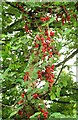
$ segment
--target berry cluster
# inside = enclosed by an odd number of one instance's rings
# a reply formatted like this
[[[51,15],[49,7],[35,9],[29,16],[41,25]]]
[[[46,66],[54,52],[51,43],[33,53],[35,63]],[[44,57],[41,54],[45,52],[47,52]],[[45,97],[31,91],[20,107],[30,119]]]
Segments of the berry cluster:
[[[37,94],[33,94],[33,98],[35,99],[39,97],[40,96],[36,93]]]
[[[34,43],[35,47],[34,45],[35,48],[39,48],[39,46],[43,46],[40,48],[42,48],[42,52],[43,56],[42,55],[42,60],[44,60],[47,55],[49,59],[50,58],[51,58],[54,53],[53,54],[53,49],[51,48],[53,48],[51,44],[51,42],[53,42],[55,41],[51,38],[54,37],[54,33],[55,35],[54,31],[50,31],[49,33],[48,29],[45,29],[44,36],[42,35],[36,35],[36,41]]]
[[[54,79],[53,81],[54,76],[53,71],[54,73],[54,67],[56,66],[53,65],[51,66],[45,66],[45,71],[40,71],[39,69],[37,73],[38,75],[38,79],[42,80],[42,76],[45,77],[46,80],[50,83],[54,83]]]
[[[43,114],[44,118],[47,118],[48,116],[48,112],[42,109],[40,109],[41,113]]]
[[[26,72],[23,78],[24,80],[24,82],[28,80],[29,76],[29,74],[30,73]]]
[[[50,17],[48,16],[44,17],[42,17],[39,19],[43,22],[49,21],[50,19]]]
[[[18,113],[21,117],[23,115],[23,111],[19,110]]]
[[[19,9],[24,13],[25,12],[24,7],[20,5],[17,3],[16,4],[16,5],[18,8]]]
[[[61,18],[62,24],[63,26],[66,22],[66,20],[69,24],[70,20],[70,15],[67,15],[66,17],[61,14],[57,14],[56,16],[56,20],[58,23],[59,19],[60,18]]]
[[[38,107],[40,112],[42,113],[45,119],[48,117],[48,113],[47,110],[42,109],[40,105]]]
[[[50,68],[50,66],[46,66],[45,75],[46,79],[49,83],[53,83],[55,81],[53,80],[54,76],[53,72],[54,70],[54,66],[53,64]]]

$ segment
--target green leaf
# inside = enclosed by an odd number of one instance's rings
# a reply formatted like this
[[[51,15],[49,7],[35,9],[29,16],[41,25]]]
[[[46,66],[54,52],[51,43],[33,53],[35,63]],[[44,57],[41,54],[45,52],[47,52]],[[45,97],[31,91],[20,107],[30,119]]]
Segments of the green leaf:
[[[33,118],[41,114],[41,112],[36,112],[35,114],[30,117],[31,118]]]
[[[67,80],[64,79],[62,82],[64,87],[68,86],[67,85]]]
[[[6,76],[7,76],[10,69],[11,68],[7,68],[3,74],[4,75],[2,75],[4,79]]]
[[[38,77],[38,73],[37,75],[38,68],[35,67],[33,71],[32,72],[31,78],[33,79],[37,79]]]
[[[42,90],[45,91],[47,91],[49,86],[48,82],[46,82]]]
[[[10,118],[14,116],[22,107],[22,106],[12,112],[9,117]]]
[[[61,88],[59,87],[56,88],[56,93],[55,93],[57,97],[60,97],[60,94]]]
[[[61,118],[65,117],[66,116],[58,112],[53,113],[50,117]]]
[[[17,110],[13,112],[12,112],[9,117],[10,118],[15,115],[18,111]]]
[[[31,64],[34,59],[35,56],[34,53],[32,53],[29,60],[28,64]]]
[[[66,29],[64,33],[63,31],[63,34],[66,35],[70,34],[71,30],[72,29]]]
[[[53,92],[50,96],[51,100],[53,100],[57,97],[56,96]]]
[[[16,79],[17,84],[18,82],[21,83],[23,82],[23,79]]]

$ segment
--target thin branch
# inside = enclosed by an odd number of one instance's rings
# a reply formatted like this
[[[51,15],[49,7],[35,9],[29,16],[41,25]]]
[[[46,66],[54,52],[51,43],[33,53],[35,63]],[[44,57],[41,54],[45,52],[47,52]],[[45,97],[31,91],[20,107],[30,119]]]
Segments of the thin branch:
[[[59,73],[56,79],[56,80],[53,85],[55,85],[57,82],[61,74],[64,67],[64,64],[66,63],[63,63]]]
[[[18,9],[20,11],[22,10],[20,9],[16,6],[14,5],[10,2],[6,2],[6,3],[14,8]]]
[[[22,21],[22,17],[20,20],[19,18],[16,22],[15,20],[14,23],[10,24],[12,25],[6,26],[8,27],[4,29],[3,27],[3,32],[12,32],[13,30],[14,29],[11,30],[12,27],[16,25]],[[15,32],[15,29],[14,30]]]
[[[71,101],[67,101],[55,100],[51,100],[54,102],[65,104],[73,104],[69,102]]]
[[[69,14],[65,6],[61,6],[67,16]]]
[[[18,103],[16,101],[14,104],[10,106],[2,103],[0,103],[1,107],[3,106],[6,107],[11,108],[16,107],[14,106]]]
[[[55,65],[55,67],[60,67],[58,66],[62,65],[62,63],[66,63],[69,59],[73,58],[78,52],[78,50],[77,48],[74,52],[67,57],[61,62]]]

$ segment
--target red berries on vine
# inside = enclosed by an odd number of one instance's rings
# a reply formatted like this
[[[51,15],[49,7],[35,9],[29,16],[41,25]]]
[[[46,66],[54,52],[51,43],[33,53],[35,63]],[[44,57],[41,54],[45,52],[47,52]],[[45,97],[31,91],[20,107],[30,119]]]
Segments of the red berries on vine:
[[[38,79],[42,80],[42,73],[39,69],[37,73],[38,75]]]
[[[45,30],[45,35],[48,36],[49,35],[48,30]]]
[[[50,20],[50,18],[51,17],[47,16],[45,17],[46,21]]]
[[[55,65],[52,65],[51,68],[54,69],[55,67]]]
[[[54,81],[51,77],[48,81],[50,83],[54,83]]]
[[[65,22],[65,18],[63,17],[62,17],[62,24],[63,26]]]
[[[45,17],[41,17],[40,19],[43,23],[44,21],[45,23],[46,19]]]
[[[43,22],[50,20],[50,17],[48,16],[44,17],[42,17],[39,19]]]
[[[26,72],[23,78],[24,80],[24,82],[28,80],[29,76],[29,74],[30,73]]]
[[[25,94],[23,93],[22,92],[21,97],[24,98]]]
[[[47,118],[48,116],[48,112],[44,112],[43,114],[44,118]]]
[[[20,110],[19,109],[18,113],[21,117],[23,114],[24,113]]]
[[[25,30],[28,34],[29,30],[28,27],[29,26],[25,25]]]
[[[50,33],[50,36],[54,37],[52,36],[54,36],[54,32],[52,30]]]
[[[35,48],[38,48],[39,46],[36,42],[35,44]]]
[[[33,98],[35,99],[39,97],[39,95],[37,94],[33,94]]]
[[[44,118],[47,118],[48,116],[48,112],[42,109],[39,110],[43,113]]]
[[[70,21],[70,15],[68,15],[67,18],[68,21]]]

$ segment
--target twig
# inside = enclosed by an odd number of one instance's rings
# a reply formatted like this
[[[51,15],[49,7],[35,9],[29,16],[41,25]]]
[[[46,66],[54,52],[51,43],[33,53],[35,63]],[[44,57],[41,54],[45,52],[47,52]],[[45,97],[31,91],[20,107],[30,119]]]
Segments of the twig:
[[[64,67],[64,64],[66,63],[63,63],[59,73],[56,79],[56,80],[53,85],[54,86],[57,82],[61,74]]]
[[[67,57],[61,62],[55,65],[55,67],[59,67],[62,63],[66,63],[70,58],[72,58],[78,53],[78,49],[77,48],[74,52]]]

